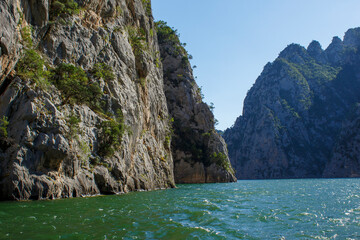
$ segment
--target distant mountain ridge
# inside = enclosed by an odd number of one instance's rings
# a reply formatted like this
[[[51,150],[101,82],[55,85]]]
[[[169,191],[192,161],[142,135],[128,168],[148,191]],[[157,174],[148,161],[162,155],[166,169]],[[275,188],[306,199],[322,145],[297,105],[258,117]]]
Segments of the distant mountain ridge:
[[[330,177],[360,177],[360,170],[359,144],[360,138],[360,113],[359,108],[360,92],[360,27],[347,30],[343,40],[335,36],[330,44],[324,51],[318,41],[311,42],[307,49],[297,44],[292,44],[285,48],[273,63],[268,63],[245,98],[243,112],[232,127],[226,130],[223,136],[228,145],[230,159],[236,171],[237,177],[241,179],[301,178]]]

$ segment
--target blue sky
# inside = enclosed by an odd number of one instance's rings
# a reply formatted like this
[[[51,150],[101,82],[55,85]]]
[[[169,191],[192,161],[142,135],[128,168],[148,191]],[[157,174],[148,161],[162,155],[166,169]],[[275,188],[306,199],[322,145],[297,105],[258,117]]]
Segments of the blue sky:
[[[334,35],[342,38],[347,29],[360,26],[360,0],[354,0],[204,0],[152,0],[152,7],[155,20],[164,20],[172,27],[179,30],[181,42],[187,43],[186,49],[195,58],[190,62],[198,67],[194,71],[199,86],[201,86],[207,103],[213,102],[215,106],[214,115],[219,121],[217,128],[223,130],[231,126],[242,111],[244,98],[267,62],[272,62],[289,43],[298,43],[306,47],[313,40],[318,40],[325,49],[330,43]]]

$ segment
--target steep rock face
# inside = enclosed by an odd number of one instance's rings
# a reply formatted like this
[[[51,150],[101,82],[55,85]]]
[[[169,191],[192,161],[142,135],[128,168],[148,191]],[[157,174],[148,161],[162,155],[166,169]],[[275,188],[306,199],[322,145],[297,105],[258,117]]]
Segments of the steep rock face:
[[[346,120],[344,122],[340,132],[339,137],[332,152],[331,161],[327,164],[323,174],[323,176],[328,178],[345,177],[360,177],[360,108],[358,104],[353,110],[353,112],[350,117]]]
[[[179,182],[218,182],[235,181],[223,139],[213,132],[213,116],[206,104],[202,102],[192,75],[189,63],[179,71],[191,79],[183,82],[182,87],[170,90],[166,100],[165,92],[168,80],[164,79],[156,29],[152,18],[150,0],[113,0],[105,1],[85,0],[73,1],[25,0],[11,1],[5,0],[0,3],[1,46],[0,65],[0,199],[49,199],[104,194],[114,194],[132,191],[175,187],[175,179]],[[172,127],[176,135],[184,127],[188,136],[184,141],[191,140],[195,147],[199,145],[206,154],[195,162],[190,160],[193,155],[180,151],[179,144],[171,142]],[[178,60],[185,56],[178,51],[170,61],[164,61],[166,69],[180,66]],[[175,161],[175,178],[173,155],[184,162]],[[182,141],[178,134],[173,138]],[[172,123],[172,116],[177,120]]]
[[[0,2],[0,21],[2,26],[0,32],[0,85],[2,84],[6,76],[11,72],[19,57],[21,45],[19,43],[19,34],[17,30],[17,24],[19,19],[19,15],[17,12],[18,3],[15,1],[9,0],[5,0]]]
[[[229,161],[225,142],[219,134],[215,131],[214,124],[214,117],[207,104],[202,101],[201,90],[196,84],[189,61],[189,57],[187,53],[180,43],[175,31],[169,27],[163,22],[158,22],[157,25],[161,56],[163,65],[165,92],[168,106],[170,114],[173,119],[173,129],[172,148],[174,160],[174,167],[175,181],[178,183],[204,183],[236,181],[233,171]]]
[[[342,165],[341,161],[343,157],[345,146],[336,147],[339,137],[349,133],[342,127],[356,122],[346,119],[360,100],[359,54],[357,52],[360,29],[351,29],[345,34],[344,41],[336,37],[325,51],[321,49],[320,43],[313,41],[307,49],[295,44],[289,45],[274,62],[266,65],[262,73],[248,93],[244,103],[243,115],[238,118],[233,127],[224,132],[224,137],[228,145],[230,158],[236,170],[237,177],[244,179],[321,177],[328,176],[331,171],[336,172],[336,164]],[[356,176],[339,171],[334,176]],[[355,163],[351,167],[356,173]],[[353,163],[358,160],[352,159]]]
[[[155,65],[156,54],[159,50],[149,1],[134,0],[90,1],[78,1],[80,6],[71,10],[70,14],[62,12],[53,5],[51,1],[1,1],[1,24],[1,70],[0,117],[0,192],[1,199],[35,199],[69,197],[99,194],[112,194],[143,189],[147,190],[174,187],[173,164],[171,151],[164,143],[169,128],[167,104],[164,93],[162,68]],[[78,77],[86,86],[70,81]],[[34,62],[34,66],[20,63],[22,58],[27,63]],[[19,58],[20,60],[15,70],[9,75]],[[95,66],[107,68],[107,70],[96,70]],[[71,89],[79,91],[70,96]],[[94,65],[101,62],[105,65]],[[101,95],[97,90],[99,85]]]

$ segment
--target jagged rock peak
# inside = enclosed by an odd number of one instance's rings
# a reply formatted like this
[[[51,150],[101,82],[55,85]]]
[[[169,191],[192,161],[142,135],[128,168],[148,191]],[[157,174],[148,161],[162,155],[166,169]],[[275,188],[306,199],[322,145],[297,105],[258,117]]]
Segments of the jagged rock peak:
[[[349,29],[345,34],[344,39],[343,41],[344,45],[352,47],[358,47],[360,44],[360,28],[351,28],[353,29]]]
[[[305,48],[302,46],[298,44],[290,44],[279,54],[279,58],[283,58],[291,62],[301,64],[305,62],[309,57],[309,56]]]
[[[238,118],[232,128],[226,130],[223,136],[228,145],[229,155],[239,179],[280,178],[346,177],[360,177],[359,142],[360,114],[352,107],[360,102],[360,88],[359,69],[360,61],[359,46],[360,38],[359,29],[354,29],[347,32],[344,42],[339,37],[334,37],[332,42],[324,52],[319,43],[314,40],[309,46],[307,50],[296,44],[289,45],[272,64],[267,64],[263,71],[253,86],[248,92],[244,102],[243,115]],[[352,112],[355,116],[349,119]]]
[[[340,64],[343,58],[344,49],[344,45],[342,40],[339,37],[335,36],[335,38],[334,36],[330,45],[329,45],[325,51],[325,53],[327,57],[330,64],[335,65]]]
[[[323,51],[323,50],[320,43],[318,41],[314,40],[308,45],[307,50],[311,57],[312,56],[319,56]]]
[[[325,56],[324,51],[321,46],[321,45],[318,41],[314,40],[309,44],[309,45],[307,49],[308,54],[312,57],[318,62],[322,63],[326,62],[326,60]]]
[[[334,36],[331,43],[330,44],[327,49],[336,47],[341,46],[343,46],[343,42],[338,36]]]

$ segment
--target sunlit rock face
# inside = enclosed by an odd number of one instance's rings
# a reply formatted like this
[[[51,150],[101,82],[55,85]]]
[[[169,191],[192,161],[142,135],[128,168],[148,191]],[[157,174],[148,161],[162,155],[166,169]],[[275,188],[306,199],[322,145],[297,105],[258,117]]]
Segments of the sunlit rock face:
[[[147,3],[140,0],[86,1],[77,1],[80,5],[70,14],[61,14],[54,16],[56,6],[49,1],[32,1],[2,1],[0,18],[1,26],[1,81],[2,85],[0,99],[0,117],[6,117],[9,123],[7,127],[7,137],[1,135],[0,162],[0,193],[2,199],[38,199],[72,197],[100,194],[112,194],[138,190],[147,190],[174,187],[173,162],[171,151],[164,143],[170,127],[168,120],[169,116],[164,91],[162,68],[156,66],[154,53],[159,52],[156,33],[152,16]],[[99,107],[94,107],[82,102],[66,101],[64,94],[49,77],[50,86],[43,86],[32,77],[20,76],[15,65],[24,55],[27,49],[34,49],[45,62],[43,67],[50,72],[62,63],[74,65],[84,70],[89,81],[98,85],[102,94],[98,95]],[[96,75],[92,70],[97,63],[103,63],[111,68],[112,78]],[[115,130],[117,126],[123,134],[115,140],[100,127],[102,123],[112,123],[115,127],[107,130]],[[101,141],[117,142],[109,152],[102,151]],[[141,38],[138,47],[134,41],[137,37]],[[25,30],[32,28],[29,35],[24,34]],[[65,5],[69,10],[73,7]]]
[[[193,104],[193,100],[185,101],[187,95],[197,100],[193,86],[186,84],[168,101],[165,94],[166,90],[156,28],[151,11],[151,2],[142,0],[78,1],[19,0],[15,1],[4,0],[0,4],[0,107],[0,198],[21,200],[32,199],[49,199],[104,194],[117,194],[131,191],[161,189],[174,187],[176,176],[182,176],[183,182],[222,182],[235,180],[231,170],[224,142],[218,135],[212,133],[204,146],[204,150],[224,154],[213,164],[199,162],[199,167],[190,164],[176,170],[174,175],[174,158],[179,150],[172,143],[173,126],[172,119],[194,118],[202,131],[191,129],[188,133],[198,140],[203,132],[213,129],[213,116],[205,103]],[[173,109],[169,110],[169,101],[182,102],[181,107],[195,110],[191,114],[178,117]],[[186,128],[188,123],[180,121],[177,126]],[[186,69],[191,72],[189,64]]]
[[[272,63],[268,63],[254,85],[249,91],[244,102],[243,114],[238,118],[233,126],[225,131],[224,137],[228,145],[230,159],[236,170],[236,177],[243,179],[300,178],[331,177],[354,177],[359,175],[359,159],[357,143],[358,137],[358,116],[357,105],[360,100],[360,56],[358,52],[360,36],[360,28],[347,30],[343,41],[336,36],[327,49],[323,50],[318,42],[314,41],[306,49],[296,44],[292,44],[282,51],[277,59]]]

